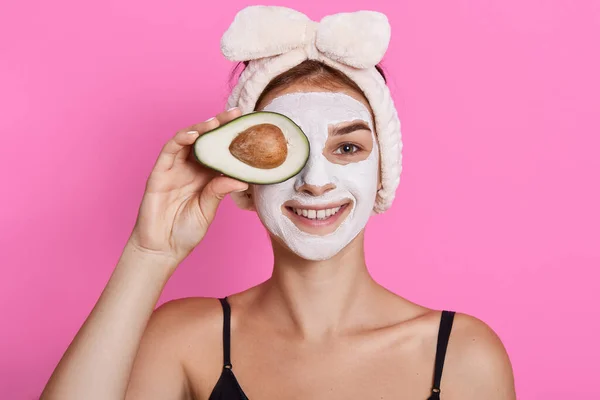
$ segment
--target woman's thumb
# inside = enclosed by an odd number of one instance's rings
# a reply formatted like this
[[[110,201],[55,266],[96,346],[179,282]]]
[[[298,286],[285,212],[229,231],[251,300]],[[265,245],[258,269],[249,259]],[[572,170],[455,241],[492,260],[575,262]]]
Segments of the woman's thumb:
[[[242,191],[248,189],[248,184],[225,176],[219,176],[212,179],[203,189],[200,195],[199,200],[201,210],[207,221],[211,222],[216,213],[216,211],[221,200],[228,194],[235,191]]]

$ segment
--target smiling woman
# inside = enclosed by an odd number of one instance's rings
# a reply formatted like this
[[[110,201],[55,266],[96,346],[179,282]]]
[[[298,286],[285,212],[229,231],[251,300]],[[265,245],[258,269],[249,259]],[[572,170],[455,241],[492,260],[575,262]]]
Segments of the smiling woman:
[[[195,399],[212,400],[277,399],[374,399],[515,400],[511,363],[498,336],[487,325],[472,316],[447,310],[434,310],[414,303],[385,289],[370,276],[364,257],[364,232],[370,216],[390,208],[400,176],[402,148],[399,119],[381,70],[377,65],[387,48],[390,30],[384,14],[365,11],[328,16],[317,24],[291,8],[256,6],[241,11],[223,37],[222,50],[232,61],[247,61],[227,104],[233,108],[205,122],[181,130],[165,145],[149,178],[134,230],[101,298],[59,364],[41,399]],[[174,270],[200,242],[213,219],[220,200],[229,193],[240,207],[255,211],[270,236],[273,250],[273,274],[266,282],[225,298],[189,298],[169,302],[153,312],[158,296]],[[190,157],[191,146],[199,135],[255,110],[277,112],[301,127],[311,145],[308,161],[298,173],[281,183],[248,185],[199,166]]]

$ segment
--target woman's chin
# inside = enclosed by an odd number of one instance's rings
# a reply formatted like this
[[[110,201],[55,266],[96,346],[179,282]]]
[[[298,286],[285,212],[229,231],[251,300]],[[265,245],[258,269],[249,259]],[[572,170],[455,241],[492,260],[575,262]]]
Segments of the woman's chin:
[[[319,236],[324,236],[333,233],[343,222],[348,216],[353,206],[353,202],[347,202],[339,207],[339,210],[334,214],[320,218],[309,215],[308,216],[300,215],[290,206],[283,206],[282,211],[286,217],[290,219],[299,230],[308,234]]]

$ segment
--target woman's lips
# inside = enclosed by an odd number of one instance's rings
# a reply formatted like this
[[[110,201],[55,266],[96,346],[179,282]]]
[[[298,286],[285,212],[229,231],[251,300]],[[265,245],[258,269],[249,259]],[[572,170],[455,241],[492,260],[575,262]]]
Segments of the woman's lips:
[[[321,207],[305,207],[293,205],[286,205],[284,208],[289,218],[299,227],[312,228],[318,228],[330,226],[335,224],[346,216],[350,208],[351,202],[347,202],[340,205],[329,205]]]

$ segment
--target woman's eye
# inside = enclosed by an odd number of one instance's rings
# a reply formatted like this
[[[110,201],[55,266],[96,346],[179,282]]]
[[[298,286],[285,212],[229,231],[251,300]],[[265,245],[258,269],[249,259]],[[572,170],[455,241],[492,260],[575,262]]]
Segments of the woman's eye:
[[[335,154],[353,154],[361,150],[359,147],[353,144],[348,143],[344,143],[336,149]]]

